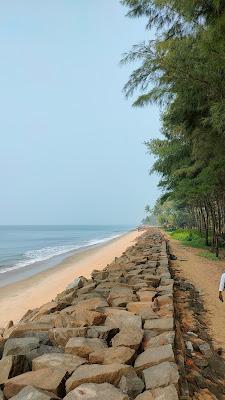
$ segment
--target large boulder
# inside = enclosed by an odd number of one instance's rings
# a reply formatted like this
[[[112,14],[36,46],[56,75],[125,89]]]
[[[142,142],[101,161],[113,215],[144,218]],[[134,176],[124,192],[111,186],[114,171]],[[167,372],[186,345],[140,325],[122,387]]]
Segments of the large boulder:
[[[114,337],[111,342],[113,347],[124,346],[126,346],[136,350],[138,349],[142,341],[143,335],[143,330],[139,328],[133,327],[129,327],[129,325],[126,329],[126,327],[122,328],[120,332],[116,335]]]
[[[75,337],[83,337],[86,335],[87,329],[86,327],[74,328],[66,327],[68,328],[55,328],[50,330],[49,333],[49,337],[52,343],[53,344],[60,347],[65,347],[70,338]]]
[[[33,333],[30,335],[31,337],[35,335],[32,334],[35,333],[48,332],[48,330],[54,327],[54,326],[53,322],[48,322],[34,321],[36,322],[31,322],[16,324],[18,325],[13,326],[7,330],[4,331],[4,338],[6,339],[10,338],[23,337],[28,336],[29,332]]]
[[[109,308],[104,311],[107,316],[105,323],[106,326],[122,329],[123,327],[127,328],[128,327],[133,327],[141,329],[142,327],[142,321],[141,317],[125,310],[116,309],[112,308]]]
[[[25,388],[20,391],[17,395],[12,397],[11,400],[52,400],[59,399],[59,397],[53,393],[52,393],[35,388],[31,386],[26,386]]]
[[[89,362],[93,364],[103,364],[122,363],[129,364],[132,362],[135,352],[136,351],[128,347],[122,346],[120,347],[112,347],[104,349],[97,350],[89,354]]]
[[[29,353],[33,350],[38,348],[40,344],[40,339],[35,337],[28,337],[24,338],[16,338],[8,339],[5,344],[4,348],[3,357],[10,355],[15,355],[24,354],[22,355]]]
[[[174,355],[172,347],[170,344],[158,347],[150,348],[141,353],[137,358],[134,365],[136,370],[139,371],[145,369],[154,365],[156,365],[166,361],[174,361]]]
[[[133,291],[130,287],[122,286],[114,286],[110,291],[109,295],[107,299],[108,303],[112,306],[116,306],[124,304],[125,305],[129,302],[133,300],[135,297],[133,293]]]
[[[45,368],[51,368],[64,369],[64,370],[69,372],[70,373],[74,372],[75,369],[81,365],[86,363],[88,361],[87,360],[78,356],[69,354],[53,353],[49,353],[51,354],[45,354],[39,357],[35,358],[32,362],[32,370],[34,371]]]
[[[99,338],[105,340],[108,344],[114,336],[119,332],[119,328],[113,328],[106,326],[92,326],[88,328],[86,335],[86,337],[93,338]]]
[[[89,310],[85,310],[85,313],[83,310],[79,309],[78,310],[72,313],[71,315],[72,325],[76,327],[82,327],[95,325],[99,325],[103,324],[106,318],[106,316],[104,313],[96,311]]]
[[[101,297],[97,297],[97,295],[95,298],[91,298],[86,300],[79,301],[79,299],[78,298],[78,304],[76,299],[76,302],[74,311],[82,311],[84,312],[88,310],[91,311],[97,311],[109,306],[107,302],[103,299]],[[67,309],[64,310],[62,310],[67,312]]]
[[[5,383],[4,392],[6,399],[8,399],[16,395],[26,386],[31,386],[57,394],[59,397],[63,397],[65,394],[65,382],[68,376],[67,372],[63,370],[59,370],[50,368],[45,368],[35,371],[29,372],[22,374],[10,379]]]
[[[1,359],[0,362],[0,385],[5,383],[7,380],[13,377],[28,371],[30,370],[29,365],[29,363],[25,355],[10,355],[10,356],[6,356]]]
[[[90,338],[77,337],[69,339],[65,348],[65,352],[70,354],[74,354],[79,356],[82,357],[88,357],[90,353],[94,352],[95,350],[108,348],[107,347],[106,343],[101,339],[93,338]]]
[[[141,393],[143,390],[145,386],[142,380],[135,374],[137,373],[132,373],[125,376],[122,376],[118,387],[120,388],[122,392],[128,395],[129,399],[135,399],[137,395]]]
[[[173,330],[174,326],[174,322],[173,318],[159,318],[161,319],[146,320],[144,325],[144,329],[152,329],[156,330],[160,332]]]
[[[163,346],[164,345],[169,344],[173,345],[175,336],[175,332],[174,331],[164,332],[161,334],[154,336],[148,335],[148,332],[152,332],[150,331],[145,331],[143,342],[143,348],[146,350],[148,348]]]
[[[177,384],[179,379],[179,375],[177,367],[175,363],[171,362],[164,362],[162,363],[148,368],[143,371],[143,376],[145,381],[146,389],[155,389],[159,387],[164,387],[173,384]]]
[[[96,364],[88,365],[84,365],[79,367],[66,382],[66,387],[67,393],[84,383],[103,383],[107,382],[118,386],[120,380],[122,376],[130,373],[134,369],[130,366],[124,364],[114,363],[116,364],[102,365]]]
[[[156,294],[156,291],[140,289],[137,293],[138,298],[140,301],[141,302],[147,302],[151,303],[153,299]]]
[[[78,387],[70,392],[64,399],[65,400],[128,400],[128,396],[112,385],[108,383],[97,384],[93,383],[84,383],[86,384],[82,384]]]
[[[177,391],[174,385],[170,385],[168,386],[163,388],[159,388],[152,390],[152,392],[154,400],[179,400]]]
[[[152,319],[157,318],[157,316],[154,311],[152,307],[153,303],[147,302],[131,302],[127,304],[127,310],[133,313],[141,316],[144,320],[148,319]]]

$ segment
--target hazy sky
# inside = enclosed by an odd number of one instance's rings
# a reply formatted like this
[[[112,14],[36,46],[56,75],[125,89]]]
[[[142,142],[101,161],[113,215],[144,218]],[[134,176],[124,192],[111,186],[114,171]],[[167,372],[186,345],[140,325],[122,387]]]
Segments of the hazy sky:
[[[146,153],[144,141],[159,134],[159,112],[156,107],[137,109],[131,107],[131,100],[127,101],[122,94],[122,88],[132,67],[120,67],[119,63],[122,53],[130,49],[132,45],[148,38],[149,34],[144,29],[145,20],[131,20],[125,17],[126,9],[116,0],[2,0],[0,6],[0,107],[1,113],[0,180],[1,184],[0,207],[0,224],[138,224],[144,215],[144,206],[148,203],[152,205],[157,197],[157,178],[147,175],[153,160]]]

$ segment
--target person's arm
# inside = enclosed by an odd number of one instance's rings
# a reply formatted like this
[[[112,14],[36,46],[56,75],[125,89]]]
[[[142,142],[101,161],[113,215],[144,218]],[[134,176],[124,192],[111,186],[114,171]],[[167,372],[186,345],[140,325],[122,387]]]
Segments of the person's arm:
[[[220,280],[219,291],[219,300],[223,302],[224,301],[223,298],[223,293],[222,293],[224,289],[225,281],[225,273],[223,273]]]

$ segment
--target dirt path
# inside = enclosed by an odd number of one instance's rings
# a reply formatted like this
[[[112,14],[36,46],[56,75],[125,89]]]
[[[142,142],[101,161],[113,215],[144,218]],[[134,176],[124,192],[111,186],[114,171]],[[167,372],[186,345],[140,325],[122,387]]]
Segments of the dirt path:
[[[209,325],[209,331],[216,346],[221,346],[225,351],[225,291],[224,294],[224,303],[221,303],[218,299],[218,290],[221,273],[225,271],[225,265],[224,261],[211,261],[197,255],[200,251],[200,249],[196,249],[184,246],[178,241],[169,238],[171,249],[171,253],[175,254],[177,258],[173,265],[180,271],[181,276],[187,279],[195,286],[202,296],[205,307],[207,311],[207,317]]]

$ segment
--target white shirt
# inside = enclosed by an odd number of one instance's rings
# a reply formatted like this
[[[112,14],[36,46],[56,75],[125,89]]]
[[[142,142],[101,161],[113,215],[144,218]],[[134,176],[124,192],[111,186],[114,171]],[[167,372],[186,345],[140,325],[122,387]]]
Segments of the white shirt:
[[[225,282],[225,274],[224,272],[221,276],[219,288],[219,291],[223,291],[224,290]]]

